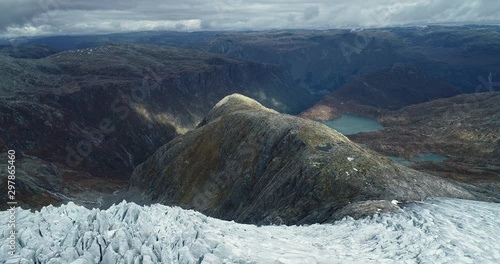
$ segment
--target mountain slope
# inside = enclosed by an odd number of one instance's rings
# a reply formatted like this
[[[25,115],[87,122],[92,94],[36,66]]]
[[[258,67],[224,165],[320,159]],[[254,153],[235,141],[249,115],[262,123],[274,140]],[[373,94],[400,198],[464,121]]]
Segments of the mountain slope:
[[[0,150],[3,154],[8,149],[14,149],[18,154],[37,157],[66,171],[72,170],[72,176],[84,174],[99,178],[127,179],[134,168],[148,157],[159,147],[179,135],[194,128],[217,101],[229,94],[238,92],[255,97],[267,106],[289,112],[298,112],[309,104],[309,95],[296,85],[279,66],[229,59],[222,56],[192,50],[144,45],[112,45],[98,48],[63,52],[39,59],[18,59],[0,54]]]
[[[215,217],[249,223],[278,223],[295,224],[331,221],[347,215],[363,215],[377,213],[376,209],[393,210],[394,206],[389,201],[394,199],[404,201],[421,199],[431,196],[475,197],[470,193],[456,184],[400,166],[357,145],[335,131],[321,124],[304,119],[281,114],[266,108],[249,98],[239,95],[231,95],[220,101],[210,112],[197,129],[176,138],[156,151],[148,160],[136,168],[131,177],[128,192],[129,197],[141,197],[145,200],[191,208]]]
[[[435,99],[449,97],[462,93],[459,89],[428,75],[412,65],[396,64],[389,68],[373,72],[346,84],[339,89],[326,96],[318,102],[311,108],[300,115],[311,119],[327,120],[337,118],[343,113],[351,113],[371,116],[375,116],[383,110],[395,110],[405,106],[429,101]]]

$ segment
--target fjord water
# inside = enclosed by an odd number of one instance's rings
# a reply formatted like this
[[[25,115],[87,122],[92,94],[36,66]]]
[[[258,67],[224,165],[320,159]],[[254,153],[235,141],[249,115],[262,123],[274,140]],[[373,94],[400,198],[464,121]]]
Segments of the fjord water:
[[[397,212],[372,216],[358,220],[346,218],[333,224],[318,224],[306,226],[257,226],[219,220],[194,211],[160,205],[144,206],[123,202],[106,210],[90,210],[72,203],[58,207],[48,206],[37,212],[22,210],[17,211],[17,237],[16,241],[17,255],[9,259],[7,242],[0,245],[0,263],[9,263],[223,263],[487,263],[500,263],[500,244],[498,240],[500,233],[500,204],[447,198],[439,198],[408,204]],[[7,241],[9,231],[6,220],[0,223],[0,239]],[[0,215],[1,219],[7,219],[9,212],[3,211]]]
[[[345,135],[357,134],[357,133],[377,131],[378,130],[383,129],[383,127],[377,120],[365,117],[349,114],[344,114],[339,118],[331,120],[326,121],[322,122],[329,127],[332,128]]]

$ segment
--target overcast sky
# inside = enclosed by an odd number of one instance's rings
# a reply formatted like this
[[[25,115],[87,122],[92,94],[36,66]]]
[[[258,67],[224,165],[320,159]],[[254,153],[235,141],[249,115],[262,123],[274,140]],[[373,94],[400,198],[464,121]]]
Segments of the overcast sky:
[[[269,29],[274,28],[326,28],[349,27],[381,27],[391,25],[437,23],[448,23],[452,22],[467,23],[500,24],[500,0],[313,0],[309,1],[289,0],[185,0],[179,1],[167,0],[0,0],[0,36],[12,37],[19,36],[106,33],[151,30],[182,30],[186,31],[207,30]]]

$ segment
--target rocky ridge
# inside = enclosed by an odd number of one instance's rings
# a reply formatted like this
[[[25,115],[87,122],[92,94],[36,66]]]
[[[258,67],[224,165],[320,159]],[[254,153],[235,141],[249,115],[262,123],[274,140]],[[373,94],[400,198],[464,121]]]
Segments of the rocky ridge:
[[[485,199],[481,195],[468,190],[467,186],[445,180],[401,166],[379,155],[352,142],[334,130],[316,122],[275,112],[242,95],[231,95],[220,101],[210,112],[197,129],[176,138],[159,149],[146,161],[136,168],[130,180],[128,195],[147,202],[156,202],[193,209],[214,217],[246,223],[267,223],[306,224],[333,221],[347,215],[361,216],[376,213],[379,208],[394,209],[391,200],[407,201],[418,200],[433,196],[442,196]]]

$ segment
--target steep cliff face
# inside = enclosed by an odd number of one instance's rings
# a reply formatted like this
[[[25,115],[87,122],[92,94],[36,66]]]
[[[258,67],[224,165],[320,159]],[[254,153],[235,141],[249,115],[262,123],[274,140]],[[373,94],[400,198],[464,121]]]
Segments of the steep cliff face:
[[[195,209],[215,217],[249,223],[275,223],[298,224],[331,221],[347,215],[359,216],[395,208],[389,201],[395,199],[403,201],[421,199],[431,196],[448,196],[474,198],[472,194],[456,184],[395,164],[354,143],[335,131],[321,124],[297,117],[280,114],[261,105],[252,99],[239,95],[232,95],[220,101],[210,112],[198,128],[173,140],[159,149],[145,162],[136,168],[131,178],[128,192],[130,196],[141,197],[145,200]]]
[[[18,59],[0,55],[2,62],[0,66],[0,151],[5,152],[8,148],[29,156],[34,156],[56,165],[87,173],[97,178],[108,178],[127,179],[134,168],[148,157],[159,147],[177,136],[194,128],[217,101],[230,93],[239,92],[256,98],[267,106],[287,112],[298,112],[308,106],[310,97],[291,81],[289,77],[279,66],[240,61],[202,52],[175,48],[138,45],[113,45],[93,49],[75,50],[59,53],[40,59]]]
[[[396,64],[391,67],[386,69],[376,71],[346,84],[339,89],[326,96],[318,102],[311,108],[301,114],[301,116],[312,119],[321,120],[327,120],[337,118],[343,113],[349,113],[362,115],[376,117],[384,110],[396,110],[402,107],[429,101],[434,99],[450,97],[462,93],[460,90],[425,73],[413,65]]]

